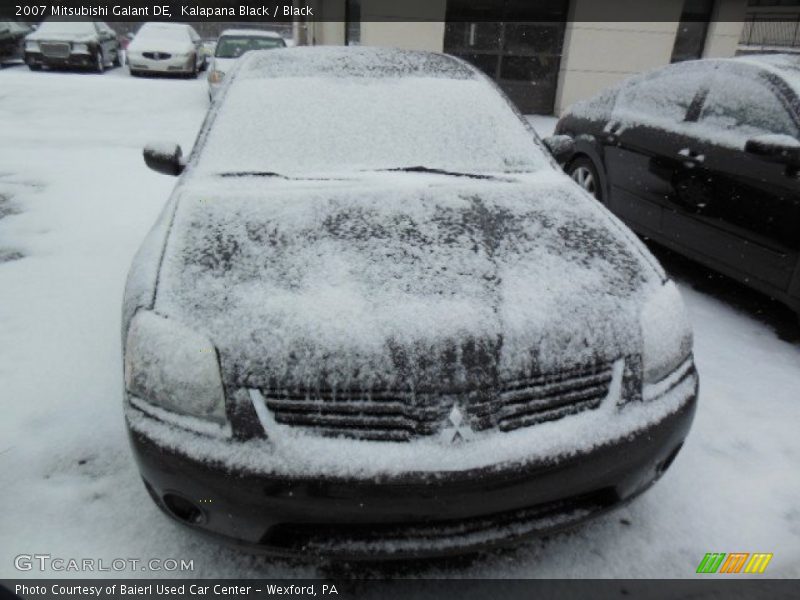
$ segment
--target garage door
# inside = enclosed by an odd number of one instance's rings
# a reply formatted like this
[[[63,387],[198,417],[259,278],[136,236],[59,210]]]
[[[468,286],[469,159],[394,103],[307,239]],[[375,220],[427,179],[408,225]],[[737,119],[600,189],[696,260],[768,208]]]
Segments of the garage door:
[[[569,0],[448,0],[447,5],[444,51],[464,59],[478,67],[495,80],[524,113],[552,114],[554,105]]]

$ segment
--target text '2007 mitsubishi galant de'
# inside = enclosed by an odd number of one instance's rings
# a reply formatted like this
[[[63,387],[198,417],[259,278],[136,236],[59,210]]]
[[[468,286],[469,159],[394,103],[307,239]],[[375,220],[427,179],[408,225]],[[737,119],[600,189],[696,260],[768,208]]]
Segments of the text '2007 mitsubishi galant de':
[[[438,555],[487,548],[570,526],[638,495],[660,476],[678,453],[693,418],[697,393],[691,331],[679,292],[650,253],[629,230],[559,169],[529,125],[486,77],[461,60],[439,54],[363,48],[299,48],[249,52],[229,74],[186,162],[177,146],[160,143],[145,148],[145,160],[154,170],[182,176],[134,261],[126,288],[123,325],[126,422],[146,488],[163,511],[195,528],[252,549],[281,554],[309,553],[345,559]]]

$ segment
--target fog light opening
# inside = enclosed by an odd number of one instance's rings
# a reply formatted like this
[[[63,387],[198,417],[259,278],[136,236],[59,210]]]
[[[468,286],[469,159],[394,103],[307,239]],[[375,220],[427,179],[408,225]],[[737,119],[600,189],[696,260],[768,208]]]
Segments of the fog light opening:
[[[171,514],[176,518],[188,524],[197,525],[203,523],[205,519],[204,513],[193,503],[189,500],[183,497],[173,493],[168,493],[163,496],[164,504]]]

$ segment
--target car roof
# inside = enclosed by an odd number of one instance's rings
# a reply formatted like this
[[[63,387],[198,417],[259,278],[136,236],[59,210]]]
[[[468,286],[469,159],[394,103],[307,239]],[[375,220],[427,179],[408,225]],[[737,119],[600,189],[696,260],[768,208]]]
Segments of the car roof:
[[[227,29],[222,32],[219,37],[228,36],[251,36],[275,38],[283,38],[278,32],[255,29]]]
[[[730,61],[735,62],[750,64],[782,79],[791,87],[796,95],[800,98],[800,55],[784,53],[785,54],[757,54],[740,56]]]
[[[183,23],[152,22],[146,22],[140,27],[140,31],[145,28],[152,29],[173,29],[177,30],[180,29],[184,30],[189,28],[190,25]]]
[[[456,79],[475,79],[481,77],[480,72],[466,62],[448,55],[422,51],[372,47],[304,46],[284,49],[254,51],[247,53],[241,66],[240,76],[248,78],[301,77],[349,77],[372,78],[395,77],[432,77]]]

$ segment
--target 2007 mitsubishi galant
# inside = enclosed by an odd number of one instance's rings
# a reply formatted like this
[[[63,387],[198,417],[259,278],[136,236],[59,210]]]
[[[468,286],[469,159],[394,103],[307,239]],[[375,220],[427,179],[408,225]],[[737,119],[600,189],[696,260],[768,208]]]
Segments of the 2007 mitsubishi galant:
[[[160,143],[144,149],[150,167],[182,177],[133,263],[124,301],[125,414],[134,451],[148,491],[165,512],[197,529],[250,548],[278,554],[310,553],[346,559],[432,555],[483,549],[569,526],[636,496],[660,477],[680,449],[694,415],[697,390],[691,332],[678,290],[635,236],[559,169],[531,128],[489,80],[461,60],[439,54],[363,48],[299,48],[248,53],[227,79],[186,162],[177,146]]]

